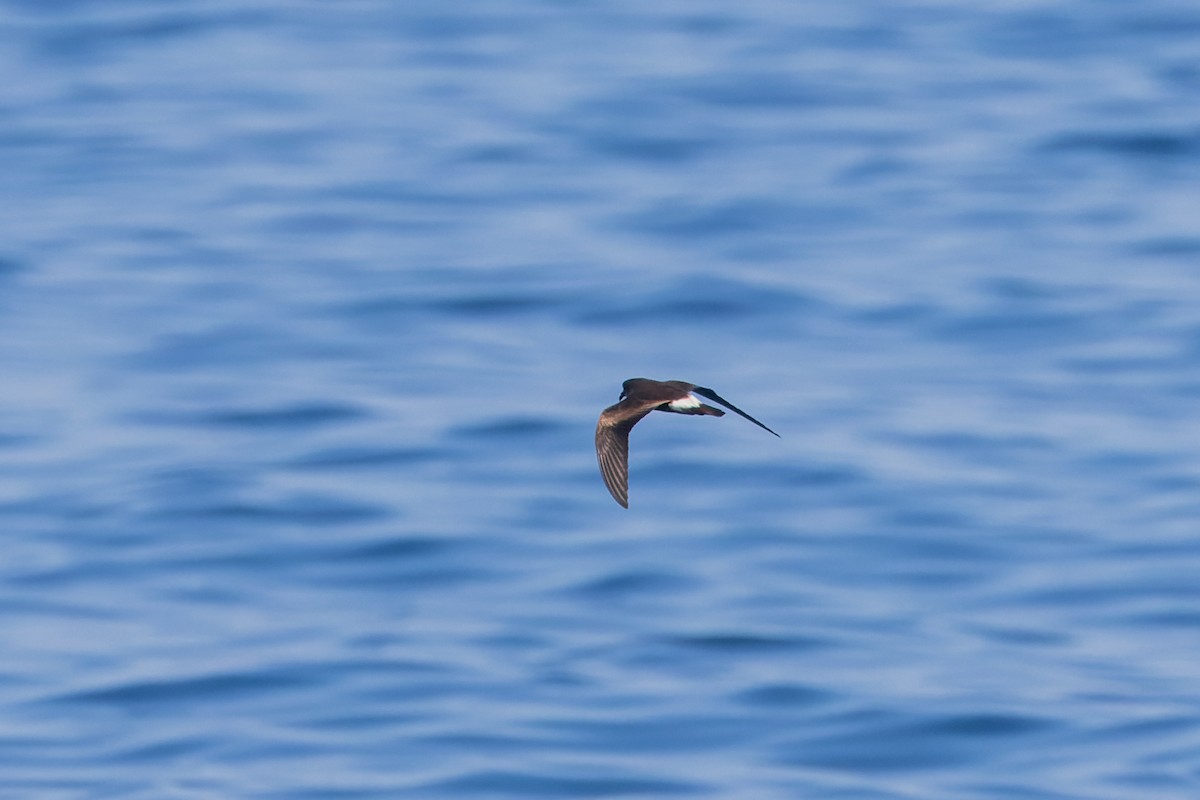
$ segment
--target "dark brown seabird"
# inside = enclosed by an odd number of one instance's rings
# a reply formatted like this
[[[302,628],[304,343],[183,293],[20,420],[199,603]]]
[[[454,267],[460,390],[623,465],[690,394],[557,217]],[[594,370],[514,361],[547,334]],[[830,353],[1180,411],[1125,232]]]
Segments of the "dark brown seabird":
[[[692,394],[699,395],[726,407],[774,435],[779,435],[759,421],[719,396],[711,389],[678,380],[660,381],[642,378],[624,380],[619,402],[605,409],[600,415],[596,431],[596,450],[601,472],[606,485],[615,500],[623,507],[628,508],[628,444],[629,434],[634,425],[653,410],[692,415],[724,416],[725,412],[702,403]]]

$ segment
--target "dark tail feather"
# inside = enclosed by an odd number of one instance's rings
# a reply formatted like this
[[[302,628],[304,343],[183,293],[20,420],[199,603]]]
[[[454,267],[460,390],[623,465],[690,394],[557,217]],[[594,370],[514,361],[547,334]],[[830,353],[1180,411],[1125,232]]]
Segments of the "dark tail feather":
[[[779,438],[779,434],[772,430],[764,424],[719,396],[713,390],[703,387],[693,387],[693,392],[720,404],[731,410]],[[710,408],[702,405],[700,408]]]

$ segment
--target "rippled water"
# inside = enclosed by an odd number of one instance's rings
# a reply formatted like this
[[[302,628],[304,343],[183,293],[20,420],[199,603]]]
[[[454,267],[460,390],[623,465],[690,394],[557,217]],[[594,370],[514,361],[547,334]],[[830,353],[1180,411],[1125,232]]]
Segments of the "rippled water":
[[[1079,800],[1200,797],[1200,103],[1200,9],[1183,2],[938,3],[552,3],[16,2],[3,3],[0,259],[0,653],[0,795],[24,798],[832,798],[872,800]],[[780,440],[739,419],[653,414],[633,432],[630,511],[607,496],[591,450],[595,416],[633,375],[709,385],[783,435]]]

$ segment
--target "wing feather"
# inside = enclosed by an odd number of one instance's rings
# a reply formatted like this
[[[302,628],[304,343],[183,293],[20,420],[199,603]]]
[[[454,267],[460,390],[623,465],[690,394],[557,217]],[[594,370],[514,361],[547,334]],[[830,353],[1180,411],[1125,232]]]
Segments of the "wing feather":
[[[630,431],[637,422],[649,413],[652,407],[638,408],[631,408],[623,402],[606,410],[601,415],[597,426],[595,440],[599,467],[606,486],[615,500],[623,507],[628,508],[628,440]]]
[[[696,386],[691,390],[695,393],[720,404],[731,410],[767,431],[778,437],[780,435],[761,422],[735,406],[715,393],[712,389]]]

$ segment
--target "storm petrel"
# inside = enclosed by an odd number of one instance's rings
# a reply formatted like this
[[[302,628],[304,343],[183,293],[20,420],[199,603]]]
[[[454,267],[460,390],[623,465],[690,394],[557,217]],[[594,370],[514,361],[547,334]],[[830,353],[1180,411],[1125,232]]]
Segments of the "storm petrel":
[[[623,507],[628,508],[628,444],[629,434],[634,425],[653,410],[690,415],[724,416],[725,412],[702,403],[693,395],[699,395],[731,410],[778,437],[778,434],[759,421],[719,396],[711,389],[678,380],[660,381],[643,378],[633,378],[624,381],[619,402],[605,409],[599,417],[595,438],[598,461],[605,484],[616,501]]]

